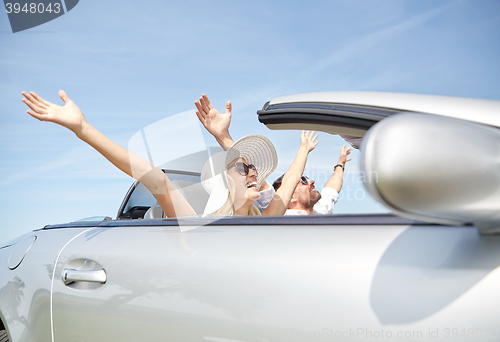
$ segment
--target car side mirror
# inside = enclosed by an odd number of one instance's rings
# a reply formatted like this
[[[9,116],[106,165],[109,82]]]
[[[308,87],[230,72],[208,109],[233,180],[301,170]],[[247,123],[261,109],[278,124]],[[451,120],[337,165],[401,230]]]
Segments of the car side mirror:
[[[398,214],[415,219],[439,223],[454,224],[474,223],[482,234],[500,233],[500,128],[493,127],[453,118],[421,113],[402,113],[382,120],[371,128],[363,139],[361,147],[362,160],[361,164],[365,186],[373,197]]]

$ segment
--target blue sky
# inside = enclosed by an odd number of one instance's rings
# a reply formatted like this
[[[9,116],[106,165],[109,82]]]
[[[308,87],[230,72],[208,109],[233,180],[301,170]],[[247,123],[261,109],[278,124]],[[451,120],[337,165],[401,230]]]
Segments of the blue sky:
[[[500,2],[496,0],[469,1],[403,0],[379,1],[160,1],[135,2],[82,0],[72,11],[46,24],[15,34],[11,32],[6,12],[0,14],[0,147],[0,208],[2,220],[0,227],[0,243],[49,223],[59,223],[97,215],[115,216],[122,198],[132,181],[64,128],[35,120],[26,113],[19,92],[34,90],[51,102],[61,103],[56,93],[62,88],[82,109],[90,123],[119,144],[127,146],[132,136],[143,128],[172,115],[194,109],[193,102],[203,93],[208,94],[214,105],[222,110],[227,99],[233,102],[232,135],[236,138],[252,133],[265,134],[275,143],[280,159],[277,175],[285,170],[293,158],[298,142],[298,132],[272,132],[258,122],[256,112],[267,101],[279,95],[303,92],[333,90],[360,90],[402,92],[484,98],[500,100]],[[306,173],[313,177],[335,166],[343,140],[321,133],[320,143],[311,156]],[[353,173],[344,185],[345,195],[336,208],[337,214],[384,210],[381,206],[364,197],[354,198],[354,192],[362,187]],[[350,167],[351,173],[357,170],[360,155],[355,151]],[[214,145],[215,141],[205,134],[205,144]]]

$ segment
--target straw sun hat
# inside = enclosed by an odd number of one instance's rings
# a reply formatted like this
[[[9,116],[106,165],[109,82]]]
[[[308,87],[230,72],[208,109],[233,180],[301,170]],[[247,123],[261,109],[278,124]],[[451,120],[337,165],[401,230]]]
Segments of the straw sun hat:
[[[229,195],[227,176],[226,170],[231,162],[240,157],[245,159],[247,164],[253,164],[257,170],[257,188],[259,188],[267,177],[276,169],[278,161],[277,154],[273,144],[267,137],[260,135],[255,134],[245,136],[234,143],[227,151],[217,153],[211,156],[204,166],[201,175],[201,183],[210,196],[203,214],[209,214],[213,213],[222,207],[227,200]]]

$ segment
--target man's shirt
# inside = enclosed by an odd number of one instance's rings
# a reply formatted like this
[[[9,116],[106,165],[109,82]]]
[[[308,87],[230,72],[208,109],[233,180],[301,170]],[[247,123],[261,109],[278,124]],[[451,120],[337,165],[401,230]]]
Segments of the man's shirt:
[[[334,188],[325,187],[321,192],[321,198],[314,206],[312,215],[328,215],[333,213],[334,204],[338,201],[339,194]],[[272,186],[267,189],[260,192],[260,197],[257,201],[262,212],[267,207],[274,196],[275,192],[274,188]],[[308,215],[305,210],[293,209],[287,209],[284,215]]]
[[[333,214],[334,205],[338,200],[339,194],[334,188],[325,187],[321,192],[321,199],[314,205],[312,215],[328,215]],[[287,209],[284,215],[309,215],[305,210],[297,209]]]

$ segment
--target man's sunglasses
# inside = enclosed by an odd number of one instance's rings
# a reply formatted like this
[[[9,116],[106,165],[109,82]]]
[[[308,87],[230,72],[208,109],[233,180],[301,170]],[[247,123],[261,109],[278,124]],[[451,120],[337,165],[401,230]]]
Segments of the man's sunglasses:
[[[247,165],[242,162],[236,162],[236,163],[230,166],[227,170],[229,170],[234,167],[235,167],[239,174],[243,176],[247,176],[249,172],[250,169],[258,173],[257,169],[256,168],[253,164]]]
[[[276,192],[281,186],[284,175],[283,175],[274,181],[273,186]],[[308,185],[308,181],[309,179],[305,176],[301,176],[300,182],[304,184],[304,185]]]

